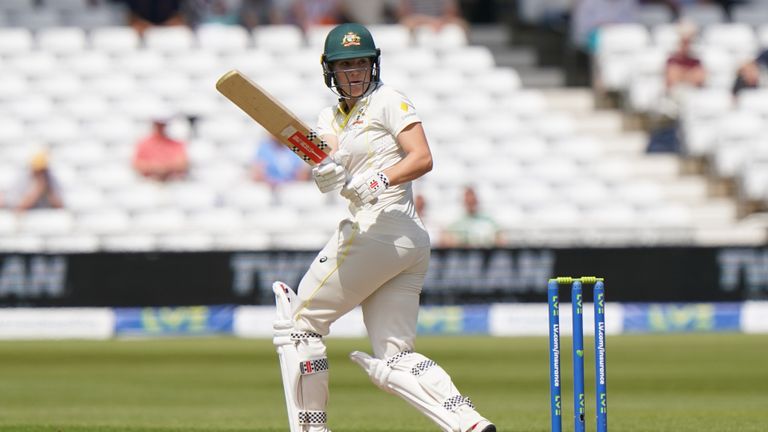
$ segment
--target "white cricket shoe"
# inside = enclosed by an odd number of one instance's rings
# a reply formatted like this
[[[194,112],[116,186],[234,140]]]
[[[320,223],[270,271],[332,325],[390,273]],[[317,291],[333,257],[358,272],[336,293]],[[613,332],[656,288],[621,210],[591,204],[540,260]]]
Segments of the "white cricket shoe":
[[[465,432],[496,432],[496,428],[494,424],[485,419],[480,421],[475,424],[469,429]]]

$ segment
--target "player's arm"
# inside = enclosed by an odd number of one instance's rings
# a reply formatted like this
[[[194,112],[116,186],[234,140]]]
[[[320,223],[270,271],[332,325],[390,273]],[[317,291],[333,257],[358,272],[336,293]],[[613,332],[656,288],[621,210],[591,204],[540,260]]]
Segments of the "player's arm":
[[[410,124],[400,132],[397,137],[397,141],[406,154],[405,158],[396,164],[382,171],[389,178],[389,186],[395,186],[418,178],[431,171],[433,164],[432,156],[422,124],[419,122]]]

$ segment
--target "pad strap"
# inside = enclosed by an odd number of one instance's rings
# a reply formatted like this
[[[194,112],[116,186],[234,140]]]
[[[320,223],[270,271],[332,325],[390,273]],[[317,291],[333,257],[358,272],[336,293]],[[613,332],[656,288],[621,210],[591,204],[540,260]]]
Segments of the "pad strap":
[[[298,416],[300,426],[301,425],[325,425],[327,422],[327,417],[326,412],[322,411],[299,411]]]
[[[456,395],[449,398],[443,403],[443,407],[450,412],[455,412],[461,405],[466,405],[473,409],[475,408],[469,397],[464,396],[460,395]]]
[[[301,375],[308,375],[320,372],[329,370],[329,365],[327,357],[318,359],[303,361],[299,363],[299,368]]]
[[[322,339],[322,335],[312,332],[291,332],[290,335],[290,339],[294,341],[297,341],[309,339]]]

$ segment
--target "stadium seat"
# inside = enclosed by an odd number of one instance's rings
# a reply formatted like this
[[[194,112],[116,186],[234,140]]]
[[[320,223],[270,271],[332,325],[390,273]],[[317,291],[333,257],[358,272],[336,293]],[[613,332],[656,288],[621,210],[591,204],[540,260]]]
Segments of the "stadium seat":
[[[24,28],[0,28],[0,55],[5,56],[13,56],[26,54],[31,51],[35,44],[32,32],[28,29]]]
[[[156,248],[161,251],[170,251],[199,252],[212,250],[214,245],[214,238],[209,234],[197,232],[183,232],[185,233],[168,234],[164,234],[156,236]]]
[[[273,196],[270,187],[264,183],[252,182],[250,181],[222,191],[222,205],[232,208],[240,209],[244,211],[252,211],[260,209],[269,208],[273,205]]]
[[[464,29],[457,25],[453,24],[443,25],[438,31],[428,26],[423,26],[417,27],[414,31],[415,46],[427,47],[433,49],[447,51],[466,46],[468,43],[467,35]]]
[[[4,69],[24,74],[31,79],[43,78],[48,75],[51,71],[55,71],[58,64],[57,60],[52,54],[44,52],[33,51],[25,55],[13,57],[4,63]]]
[[[83,139],[82,130],[77,120],[66,116],[50,119],[37,119],[29,122],[34,131],[34,136],[54,148],[59,147],[69,146],[80,151],[86,151],[87,147],[82,150],[79,149],[79,145]],[[83,159],[86,159],[90,156],[84,156]]]
[[[597,47],[596,57],[597,65],[602,84],[607,90],[620,90],[627,87],[632,70],[632,59],[640,52],[650,45],[650,36],[648,30],[641,24],[628,23],[624,24],[614,24],[601,27],[599,43]]]
[[[115,55],[133,51],[138,49],[140,45],[140,39],[138,34],[132,27],[126,26],[112,26],[96,28],[90,31],[91,45],[93,49]]]
[[[91,234],[67,234],[65,235],[56,235],[45,238],[44,245],[46,251],[54,253],[92,253],[100,250],[100,242],[99,237]]]
[[[412,37],[409,29],[401,25],[395,24],[377,24],[373,25],[369,25],[368,28],[376,42],[377,48],[378,46],[387,57],[390,54],[407,48],[412,46]]]
[[[74,73],[82,78],[87,79],[108,75],[112,73],[112,67],[110,58],[105,53],[94,51],[89,51],[72,54],[61,60],[62,70],[69,72]]]
[[[214,76],[219,76],[223,74],[229,66],[221,64],[219,58],[213,53],[205,51],[192,51],[173,56],[168,62],[170,69],[184,75],[185,79],[191,80],[195,78]],[[209,85],[213,86],[215,80],[210,80]]]
[[[160,53],[164,55],[176,55],[194,49],[196,42],[195,35],[189,27],[183,26],[157,26],[148,28],[143,34],[145,49]]]
[[[702,30],[701,42],[708,46],[723,49],[733,56],[735,60],[738,64],[742,63],[755,57],[758,47],[756,35],[753,29],[750,25],[743,23],[725,23],[711,25]]]
[[[768,117],[768,89],[764,88],[757,89],[744,89],[738,93],[736,104],[739,110],[757,113],[765,117]]]
[[[107,235],[101,238],[101,243],[103,251],[122,252],[143,252],[156,250],[157,241],[154,235],[134,232],[127,232],[129,233]]]
[[[230,53],[236,53],[245,51],[250,45],[251,40],[251,36],[245,28],[238,26],[211,24],[203,24],[197,28],[196,35],[199,47],[204,51],[218,55]]]
[[[266,250],[271,246],[271,240],[269,234],[262,232],[254,232],[248,231],[246,232],[240,232],[233,234],[220,234],[214,236],[214,247],[216,250],[237,251],[243,251]]]
[[[495,61],[490,49],[484,46],[473,46],[462,47],[458,49],[448,51],[442,54],[439,59],[439,66],[460,71],[468,75],[480,73],[493,70],[495,66]]]
[[[261,26],[254,29],[253,34],[254,44],[257,49],[272,52],[287,52],[294,49],[297,49],[305,45],[304,36],[298,26],[290,25],[271,25],[267,26]]]
[[[45,246],[44,239],[42,236],[25,233],[20,233],[16,235],[6,236],[0,236],[0,251],[12,253],[39,253],[45,251]]]
[[[204,183],[186,181],[177,183],[169,184],[165,193],[166,196],[165,201],[171,206],[182,210],[189,213],[205,212],[215,208],[218,203],[218,195],[215,190]]]
[[[37,32],[37,45],[39,49],[61,56],[76,54],[86,49],[86,43],[87,39],[85,31],[81,28],[75,27],[53,27],[41,29]]]
[[[40,235],[47,235],[66,234],[73,230],[74,218],[70,211],[63,209],[37,209],[36,211],[25,213],[18,218],[19,230],[29,234]]]
[[[280,184],[274,190],[277,205],[290,207],[299,211],[308,211],[314,209],[322,208],[327,202],[327,195],[317,193],[317,186],[312,182],[302,182],[299,181]]]
[[[128,213],[122,210],[110,207],[104,206],[103,207],[89,210],[83,209],[79,209],[75,222],[75,231],[83,233],[91,233],[102,236],[105,235],[113,235],[128,232],[132,224],[131,219]]]
[[[139,50],[137,51],[129,51],[121,55],[116,59],[118,70],[129,73],[139,78],[146,77],[152,79],[156,78],[167,72],[167,60],[158,52],[146,50]]]
[[[81,212],[94,211],[100,209],[109,202],[101,190],[93,186],[83,185],[76,187],[69,185],[63,192],[63,200],[67,208],[79,215]]]
[[[25,139],[27,133],[23,123],[19,120],[9,117],[0,119],[0,146],[17,144]]]
[[[147,233],[156,235],[182,232],[186,226],[186,216],[181,210],[174,208],[152,208],[149,207],[136,211],[133,218],[133,229],[141,233]]]
[[[18,222],[16,214],[8,210],[0,210],[0,233],[4,236],[12,234],[16,232]]]
[[[202,209],[188,216],[188,226],[191,231],[216,234],[235,234],[243,231],[244,222],[242,212],[235,208],[226,207],[214,208]]]
[[[306,41],[307,48],[312,51],[316,53],[322,52],[324,44],[326,37],[330,31],[336,25],[312,25],[305,31]]]

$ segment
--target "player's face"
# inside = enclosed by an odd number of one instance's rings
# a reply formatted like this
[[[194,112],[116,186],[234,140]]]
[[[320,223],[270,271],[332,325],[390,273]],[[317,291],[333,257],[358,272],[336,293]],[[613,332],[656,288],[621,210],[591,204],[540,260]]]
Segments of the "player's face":
[[[339,90],[348,96],[353,98],[362,97],[371,81],[371,58],[353,58],[355,59],[338,60],[332,64],[332,69],[334,73]]]

